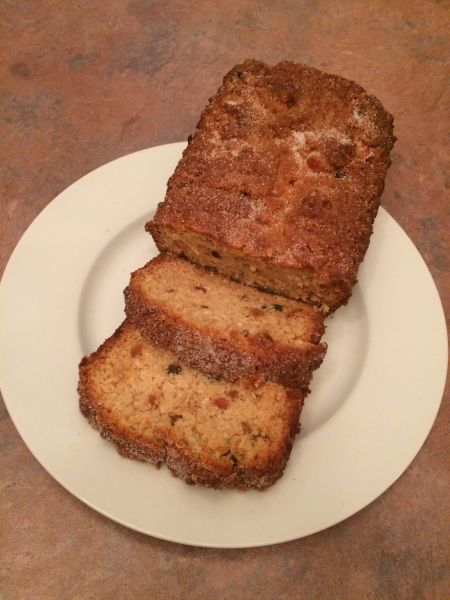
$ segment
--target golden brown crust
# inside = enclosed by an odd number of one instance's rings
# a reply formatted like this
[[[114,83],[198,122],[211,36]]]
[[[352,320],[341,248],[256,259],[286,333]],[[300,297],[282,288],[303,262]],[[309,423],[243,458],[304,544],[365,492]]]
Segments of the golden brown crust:
[[[320,366],[326,351],[326,345],[318,343],[324,330],[323,319],[317,311],[309,310],[305,342],[300,347],[278,342],[262,330],[244,339],[239,336],[229,336],[218,327],[213,327],[190,320],[185,319],[168,304],[144,294],[139,284],[141,277],[148,277],[159,262],[164,262],[167,269],[172,259],[168,257],[159,257],[132,274],[130,284],[125,291],[126,306],[125,310],[128,318],[150,342],[171,350],[184,362],[193,368],[222,377],[230,381],[260,375],[287,387],[300,388],[306,392],[314,370]],[[207,275],[211,285],[219,276]],[[267,294],[260,293],[262,305],[267,300]],[[229,282],[229,286],[239,285]]]
[[[259,459],[248,462],[236,460],[232,454],[227,460],[217,458],[205,450],[199,455],[192,452],[183,436],[173,428],[161,426],[154,428],[151,434],[128,422],[120,411],[108,404],[108,395],[100,395],[94,380],[101,374],[104,363],[110,359],[111,353],[119,347],[128,350],[127,345],[131,345],[131,354],[128,353],[130,365],[117,365],[133,372],[140,368],[140,355],[132,351],[137,338],[140,344],[146,345],[129,322],[125,321],[112,336],[101,345],[98,350],[80,362],[80,376],[78,389],[80,397],[80,410],[94,428],[98,430],[103,437],[115,444],[120,454],[126,457],[148,462],[157,466],[163,463],[178,477],[191,484],[197,484],[215,488],[229,487],[241,490],[253,489],[265,489],[274,483],[283,473],[298,429],[299,416],[303,400],[302,393],[292,390],[286,390],[284,397],[284,412],[280,412],[285,420],[283,426],[286,432],[280,445]],[[119,367],[113,372],[117,381],[108,382],[114,386],[124,376]],[[133,379],[129,379],[128,384],[133,385]]]
[[[160,249],[172,251],[167,245],[166,230],[175,228],[179,233],[194,232],[207,236],[247,258],[262,260],[274,268],[288,271],[301,269],[312,272],[322,286],[334,286],[336,290],[335,306],[346,302],[356,279],[358,267],[366,252],[390,160],[389,154],[394,142],[392,117],[376,98],[355,83],[304,65],[286,62],[270,67],[259,61],[248,60],[232,69],[225,77],[222,86],[204,110],[194,135],[168,184],[166,200],[159,205],[155,218],[147,226]]]

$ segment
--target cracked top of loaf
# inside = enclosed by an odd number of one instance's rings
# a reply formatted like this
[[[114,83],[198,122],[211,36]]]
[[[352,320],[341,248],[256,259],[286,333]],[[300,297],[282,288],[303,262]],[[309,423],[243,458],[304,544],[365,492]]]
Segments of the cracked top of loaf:
[[[271,67],[259,61],[249,60],[235,67],[225,76],[223,84],[204,110],[195,132],[168,184],[166,199],[159,206],[153,223],[207,235],[247,256],[264,260],[280,267],[310,269],[325,281],[336,282],[350,288],[355,282],[358,267],[366,252],[390,160],[389,154],[394,142],[392,117],[377,99],[354,82],[294,62],[283,62]]]

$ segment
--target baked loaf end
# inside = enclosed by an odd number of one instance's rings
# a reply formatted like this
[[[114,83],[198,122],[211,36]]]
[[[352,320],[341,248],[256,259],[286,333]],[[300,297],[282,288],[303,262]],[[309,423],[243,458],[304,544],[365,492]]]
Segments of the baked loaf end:
[[[249,60],[233,68],[224,78],[223,84],[203,112],[195,133],[169,182],[166,197],[147,227],[160,250],[187,257],[191,261],[215,270],[233,279],[289,297],[317,304],[326,310],[333,310],[347,302],[356,281],[357,271],[367,249],[390,161],[389,154],[394,142],[392,117],[375,97],[353,82],[304,65],[286,62],[270,67],[259,61]]]
[[[259,375],[288,387],[298,387],[307,390],[313,371],[321,364],[327,345],[319,343],[324,330],[323,315],[314,307],[281,297],[261,292],[252,287],[233,282],[224,277],[207,272],[182,259],[166,255],[161,255],[131,275],[131,282],[125,291],[127,316],[149,341],[171,350],[182,360],[192,367],[232,380]]]
[[[299,416],[303,399],[301,392],[285,389],[274,383],[252,384],[251,380],[232,383],[216,380],[181,363],[172,352],[147,344],[130,322],[126,321],[96,352],[81,361],[79,387],[81,411],[104,438],[113,442],[122,455],[157,465],[165,463],[174,474],[189,483],[218,488],[227,487],[245,490],[250,488],[263,489],[273,484],[283,473],[299,424]]]

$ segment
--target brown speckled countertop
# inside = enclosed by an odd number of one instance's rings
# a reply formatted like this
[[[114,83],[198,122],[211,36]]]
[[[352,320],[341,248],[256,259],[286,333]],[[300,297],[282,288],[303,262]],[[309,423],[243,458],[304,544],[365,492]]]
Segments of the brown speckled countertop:
[[[1,172],[0,273],[24,230],[55,196],[82,175],[104,163],[138,149],[184,139],[191,133],[203,106],[230,66],[252,56],[271,63],[288,58],[354,79],[380,98],[395,117],[397,141],[382,203],[415,242],[430,269],[448,314],[450,297],[448,232],[449,228],[448,155],[449,94],[446,85],[449,55],[448,30],[450,4],[446,1],[410,0],[388,2],[357,0],[344,1],[194,0],[133,0],[62,2],[51,0],[4,0],[0,5],[1,106],[0,111],[0,166]],[[341,524],[310,537],[272,547],[241,550],[213,550],[176,545],[138,534],[102,517],[67,493],[41,468],[24,445],[1,403],[0,415],[0,599],[172,598],[269,599],[353,599],[448,598],[450,583],[448,542],[450,521],[448,424],[450,410],[447,394],[430,435],[418,456],[399,480],[375,502]]]

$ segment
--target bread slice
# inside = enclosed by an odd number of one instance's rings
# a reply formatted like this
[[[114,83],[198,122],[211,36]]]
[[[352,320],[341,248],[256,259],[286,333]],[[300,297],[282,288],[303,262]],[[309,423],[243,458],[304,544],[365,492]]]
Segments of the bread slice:
[[[171,350],[189,366],[232,380],[258,375],[286,386],[307,389],[314,371],[321,363],[327,347],[319,342],[324,330],[323,315],[314,307],[281,297],[268,294],[205,271],[182,259],[165,255],[161,255],[131,275],[131,282],[125,292],[127,317],[150,342]]]
[[[327,311],[346,303],[356,280],[358,268],[366,252],[390,160],[389,154],[394,142],[392,117],[375,97],[353,82],[294,62],[283,62],[271,67],[259,61],[249,60],[233,68],[224,78],[223,84],[203,112],[194,135],[168,184],[167,194],[147,228],[161,251],[184,256],[193,262],[210,268],[233,279],[285,296],[317,304]]]
[[[283,474],[299,424],[299,416],[303,399],[301,392],[287,389],[270,382],[260,384],[242,380],[232,383],[217,380],[185,365],[172,352],[147,343],[129,321],[125,321],[119,329],[95,352],[81,361],[79,387],[81,411],[104,438],[112,441],[123,456],[149,462],[158,466],[164,462],[176,476],[190,483],[217,488],[227,487],[245,490],[250,488],[263,489],[273,484]]]

